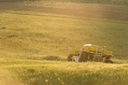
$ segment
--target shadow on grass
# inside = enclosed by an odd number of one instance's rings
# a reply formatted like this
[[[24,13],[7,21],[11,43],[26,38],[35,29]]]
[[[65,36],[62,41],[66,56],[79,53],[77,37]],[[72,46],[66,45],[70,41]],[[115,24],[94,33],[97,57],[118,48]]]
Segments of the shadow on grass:
[[[65,60],[58,56],[54,56],[50,55],[42,58],[43,60],[56,61],[63,61]]]
[[[40,56],[36,57],[38,56],[34,57],[27,57],[27,59],[29,59],[32,60],[30,59],[35,60],[41,60],[54,61],[66,61],[65,57],[57,56],[51,55],[47,55],[49,56]]]

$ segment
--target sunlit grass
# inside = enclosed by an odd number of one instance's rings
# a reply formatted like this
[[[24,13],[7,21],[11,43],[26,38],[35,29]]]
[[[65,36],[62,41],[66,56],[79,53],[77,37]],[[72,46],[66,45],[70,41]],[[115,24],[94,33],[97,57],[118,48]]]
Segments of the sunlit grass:
[[[16,77],[20,78],[20,82],[22,82],[22,84],[35,85],[45,84],[46,82],[45,83],[46,78],[48,80],[48,84],[53,85],[70,85],[74,84],[75,85],[79,85],[79,83],[83,85],[83,84],[102,85],[114,85],[112,84],[121,85],[126,85],[128,84],[127,79],[128,79],[127,74],[128,67],[127,63],[123,64],[124,63],[120,64],[114,63],[116,64],[108,64],[96,62],[92,62],[80,63],[63,61],[50,61],[38,60],[14,59],[1,59],[0,62],[1,62],[0,65],[1,72],[5,72],[4,73],[9,71],[10,74],[8,76],[13,78]],[[18,79],[17,81],[19,81]],[[2,77],[2,74],[1,75]]]
[[[103,17],[104,14],[98,12],[96,16],[91,17],[85,16],[76,16],[61,14],[40,12],[19,10],[15,11],[9,10],[1,10],[0,13],[0,74],[0,85],[46,85],[46,80],[48,80],[48,85],[107,85],[127,85],[128,75],[128,61],[126,60],[128,56],[127,52],[128,48],[128,38],[127,30],[128,24],[127,20]],[[114,58],[112,58],[114,64],[109,64],[98,62],[85,62],[81,63],[75,62],[70,62],[66,61],[67,55],[69,55],[69,51],[74,49],[78,49],[82,47],[86,43],[90,43],[102,46],[107,46],[107,49],[113,51]],[[55,3],[51,2],[44,3],[44,5],[42,1],[38,2],[24,2],[18,6],[23,6],[27,5],[29,7],[33,6],[57,8],[66,9],[79,9],[83,11],[87,10],[85,4],[73,3],[65,3],[59,2]],[[105,11],[101,7],[107,7],[96,4],[93,8],[96,7],[95,11],[99,10],[106,13],[106,11],[111,11],[106,9]],[[127,12],[127,7],[123,6],[125,10],[121,10],[122,13]],[[87,4],[89,9],[94,4]],[[120,6],[115,10],[119,11],[121,9]],[[112,11],[118,6],[114,6],[113,9],[111,5]],[[90,14],[93,13],[88,11]]]
[[[45,1],[54,2],[69,2],[82,3],[99,3],[112,4],[124,4],[122,5],[126,4],[127,6],[128,2],[127,0],[0,0],[0,1],[4,2],[2,1],[7,2],[18,2],[16,1],[20,2],[33,1],[40,1],[47,2]]]
[[[0,24],[0,35],[1,43],[0,41],[1,47],[1,57],[9,56],[7,57],[13,56],[11,57],[30,56],[36,56],[55,55],[64,56],[68,55],[69,50],[70,50],[82,47],[83,44],[88,43],[96,44],[101,46],[105,45],[109,48],[108,49],[112,50],[115,55],[115,57],[126,57],[127,55],[127,37],[128,36],[126,32],[127,28],[127,22],[123,21],[118,21],[103,19],[102,18],[96,19],[90,19],[82,17],[69,16],[50,14],[45,14],[30,12],[32,13],[26,12],[8,12],[6,13],[1,13]]]

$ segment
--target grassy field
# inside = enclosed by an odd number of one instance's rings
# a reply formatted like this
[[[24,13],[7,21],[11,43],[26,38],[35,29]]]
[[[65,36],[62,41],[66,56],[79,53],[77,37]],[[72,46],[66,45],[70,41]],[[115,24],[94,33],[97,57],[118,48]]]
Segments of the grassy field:
[[[0,74],[0,85],[46,85],[45,80],[48,80],[48,85],[86,85],[84,84],[91,85],[127,85],[128,73],[128,56],[127,52],[128,48],[128,36],[127,32],[128,22],[128,9],[127,5],[97,4],[99,3],[77,3],[77,0],[72,0],[72,2],[68,2],[71,0],[66,0],[63,3],[59,0],[53,3],[53,0],[47,1],[40,0],[42,1],[29,2],[31,1],[15,2],[1,2],[0,5]],[[107,46],[107,50],[108,49],[112,51],[114,56],[112,59],[114,62],[114,64],[108,64],[96,62],[77,63],[73,62],[67,62],[66,59],[69,54],[69,50],[77,49],[83,46],[86,43],[90,43],[102,46]],[[123,2],[128,0],[117,0]],[[96,2],[102,1],[100,0]],[[109,1],[115,1],[111,0]]]
[[[2,2],[18,2],[31,1],[44,1],[42,2],[47,1],[49,1],[52,2],[50,1],[55,2],[69,2],[82,3],[96,3],[109,4],[115,4],[128,5],[128,0],[0,0]]]
[[[0,72],[3,74],[0,74],[0,75],[1,80],[4,80],[4,84],[2,81],[2,85],[41,85],[47,85],[45,81],[46,80],[48,80],[48,85],[82,85],[86,84],[93,85],[114,85],[112,84],[119,85],[127,85],[128,83],[127,81],[128,77],[128,71],[127,73],[128,68],[128,64],[126,63],[107,64],[103,63],[90,62],[82,63],[78,63],[62,61],[51,61],[39,60],[13,59],[1,59],[0,62]],[[10,83],[11,81],[11,84]]]

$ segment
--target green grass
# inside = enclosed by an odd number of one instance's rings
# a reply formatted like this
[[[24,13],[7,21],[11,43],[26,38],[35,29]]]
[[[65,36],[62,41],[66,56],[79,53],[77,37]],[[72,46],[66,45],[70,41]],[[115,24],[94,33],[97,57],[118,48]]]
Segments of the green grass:
[[[11,79],[18,77],[17,82],[20,84],[36,85],[40,85],[45,84],[45,80],[48,80],[48,84],[51,85],[77,85],[81,84],[82,85],[86,84],[97,85],[114,85],[112,84],[119,85],[126,85],[128,84],[127,80],[128,78],[127,74],[128,75],[127,71],[128,69],[128,64],[109,64],[92,62],[80,63],[69,62],[63,61],[47,61],[41,60],[43,61],[38,60],[14,59],[1,59],[0,62],[0,68],[2,73],[8,73],[8,72],[9,70],[10,74],[7,76],[9,77],[13,78]],[[6,82],[9,82],[7,79]],[[11,85],[15,85],[17,84],[13,84]],[[2,69],[7,69],[5,70]],[[2,74],[1,75],[2,77]]]
[[[41,0],[40,2],[27,3],[23,3],[19,2],[13,3],[8,2],[8,6],[2,5],[7,3],[3,2],[0,6],[0,50],[0,85],[44,85],[46,84],[45,80],[48,80],[48,85],[86,85],[84,84],[91,85],[128,85],[128,60],[127,62],[128,56],[127,52],[128,48],[128,38],[127,29],[128,25],[127,18],[127,6],[102,4],[95,4],[71,3],[67,2],[63,3],[59,2],[53,3],[48,2],[44,4]],[[67,62],[66,59],[69,54],[70,50],[81,48],[85,43],[90,43],[102,46],[107,46],[107,49],[113,51],[113,58],[114,64],[109,64],[97,62],[85,62],[81,63],[71,62]],[[40,9],[46,9],[47,7],[53,10],[37,10]],[[27,9],[26,7],[31,8],[33,9]]]

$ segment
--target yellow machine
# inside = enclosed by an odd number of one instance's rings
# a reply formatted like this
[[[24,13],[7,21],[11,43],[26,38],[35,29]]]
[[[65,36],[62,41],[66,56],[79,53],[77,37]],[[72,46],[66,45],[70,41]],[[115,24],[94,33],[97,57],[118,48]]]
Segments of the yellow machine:
[[[105,45],[104,47],[101,47],[96,45],[90,44],[86,44],[79,50],[75,50],[70,52],[70,54],[67,59],[69,61],[83,62],[88,61],[93,61],[102,62],[111,63],[113,62],[109,59],[114,55],[112,55],[112,51],[109,51],[105,49]]]

